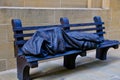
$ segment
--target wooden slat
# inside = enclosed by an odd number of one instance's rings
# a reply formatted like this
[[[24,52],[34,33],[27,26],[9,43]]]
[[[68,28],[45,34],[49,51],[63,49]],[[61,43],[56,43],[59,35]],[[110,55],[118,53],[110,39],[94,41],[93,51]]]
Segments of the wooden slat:
[[[97,33],[93,33],[99,35],[107,33],[105,32],[99,32]]]
[[[103,22],[99,22],[101,23],[80,23],[76,24],[62,25],[56,25],[42,26],[36,26],[26,27],[18,28],[14,28],[14,31],[29,30],[35,30],[40,28],[44,28],[47,27],[45,28],[52,27],[64,27],[68,26],[73,27],[82,27],[80,26],[84,27],[82,26],[87,26],[100,25],[105,23]],[[33,35],[33,33],[27,33],[25,34],[16,34],[13,36],[17,39],[18,38],[25,37],[29,37]],[[78,30],[81,31],[88,31],[97,30],[101,30],[105,28],[103,27],[101,28],[87,28],[81,29],[77,29],[78,32]],[[15,41],[15,44],[18,45],[22,45],[28,40],[21,40],[19,41]],[[95,33],[98,34],[103,34],[106,32],[102,32],[100,33]]]
[[[21,40],[19,41],[15,41],[15,45],[22,45],[26,43],[28,41],[26,40]],[[95,34],[99,34],[97,35],[101,34],[105,34],[105,32],[100,32],[98,33],[93,33]]]
[[[73,27],[86,26],[91,26],[104,24],[104,22],[101,22],[97,23],[84,23],[72,24],[66,25],[72,27]]]
[[[119,45],[120,43],[119,41],[113,40],[104,40],[104,42],[100,44],[100,47],[99,48],[111,47],[117,45]]]
[[[81,23],[75,24],[71,24],[67,25],[69,24],[65,25],[55,25],[41,26],[34,26],[28,27],[16,28],[12,29],[15,31],[28,30],[36,30],[41,28],[45,28],[56,27],[68,27],[66,26],[75,27],[84,26],[88,26],[99,25],[104,24],[104,22],[100,22],[98,23]]]
[[[28,41],[26,40],[21,40],[19,41],[15,41],[15,45],[22,45],[26,43]]]
[[[100,28],[91,28],[79,29],[69,30],[72,31],[88,31],[101,30],[106,28],[104,27]]]
[[[98,30],[105,29],[105,27],[100,27],[102,28],[89,28],[83,29],[79,29],[69,30],[72,31],[89,31]],[[26,37],[30,37],[35,33],[28,33],[26,34],[16,34],[15,33],[14,38]]]
[[[29,37],[33,35],[35,33],[29,33],[25,34],[16,34],[15,33],[14,38],[25,37]]]
[[[24,31],[29,30],[35,30],[45,28],[58,27],[62,27],[62,25],[50,25],[46,26],[27,26],[29,27],[25,26],[27,27],[17,28],[12,29],[15,31],[19,31],[24,30]]]
[[[27,60],[27,62],[37,61],[40,60],[44,60],[58,57],[72,54],[79,54],[83,51],[79,50],[70,50],[72,51],[68,51],[63,54],[61,53],[57,53],[57,54],[52,56],[52,54],[50,57],[50,55],[43,58],[38,56],[25,56]]]

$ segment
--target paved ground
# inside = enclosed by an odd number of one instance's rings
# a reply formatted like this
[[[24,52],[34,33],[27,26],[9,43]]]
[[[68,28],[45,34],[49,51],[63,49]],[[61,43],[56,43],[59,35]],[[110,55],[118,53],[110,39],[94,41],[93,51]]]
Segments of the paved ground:
[[[31,74],[33,78],[33,80],[120,80],[120,48],[115,50],[114,49],[110,49],[108,53],[108,59],[106,61],[102,61],[95,59],[95,51],[88,52],[88,53],[87,57],[81,58],[82,57],[77,57],[76,64],[77,65],[76,69],[70,70],[65,69],[62,65],[62,58],[56,59],[54,60],[44,61],[44,63],[40,63],[39,66],[39,68],[36,68],[31,70]],[[5,72],[0,72],[0,80],[17,80],[16,75],[16,69],[11,69],[13,70],[3,71]]]

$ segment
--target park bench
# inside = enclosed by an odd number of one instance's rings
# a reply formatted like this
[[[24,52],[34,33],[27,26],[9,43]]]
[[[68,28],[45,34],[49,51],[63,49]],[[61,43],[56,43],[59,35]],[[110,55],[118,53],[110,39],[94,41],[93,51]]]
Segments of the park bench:
[[[111,48],[117,49],[119,46],[119,41],[113,40],[107,40],[104,38],[105,30],[104,31],[105,27],[103,26],[104,24],[104,22],[102,22],[101,17],[97,16],[93,17],[94,21],[89,23],[81,23],[73,24],[69,24],[69,22],[68,18],[65,17],[61,18],[60,19],[61,24],[59,25],[55,25],[39,26],[24,26],[23,28],[22,23],[20,19],[12,19],[12,23],[14,35],[14,45],[15,55],[17,59],[17,75],[19,80],[31,80],[29,72],[30,68],[33,68],[38,67],[38,61],[54,58],[63,56],[64,58],[64,67],[66,67],[68,69],[74,69],[75,67],[75,60],[77,56],[78,55],[83,56],[81,57],[86,56],[86,51],[88,50],[81,51],[83,50],[71,50],[67,52],[65,52],[62,54],[57,54],[53,56],[42,57],[34,56],[36,55],[31,56],[27,55],[21,55],[22,51],[21,50],[22,46],[25,44],[28,39],[28,38],[26,40],[26,37],[30,37],[33,35],[33,31],[32,33],[23,33],[26,31],[31,31],[44,28],[53,27],[61,27],[65,30],[67,31],[71,31],[74,30],[69,28],[74,27],[80,27],[80,29],[73,29],[76,31],[86,32],[90,32],[98,35],[103,41],[104,42],[100,44],[100,46],[95,48],[96,50],[96,58],[100,59],[101,60],[106,60],[107,54],[108,49]]]

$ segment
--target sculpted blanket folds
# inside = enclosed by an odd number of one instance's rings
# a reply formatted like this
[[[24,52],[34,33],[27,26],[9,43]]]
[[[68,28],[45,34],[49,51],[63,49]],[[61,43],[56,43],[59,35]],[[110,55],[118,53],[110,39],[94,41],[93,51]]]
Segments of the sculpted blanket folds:
[[[61,54],[65,52],[65,51],[74,50],[84,50],[88,49],[95,48],[99,45],[100,42],[101,44],[101,41],[98,36],[99,35],[97,35],[90,33],[82,33],[78,31],[71,31],[67,32],[62,29],[63,28],[57,27],[53,27],[55,28],[46,28],[37,30],[31,38],[26,42],[22,48],[22,49],[24,53],[24,54],[35,55],[39,55],[43,57],[44,57],[48,55],[54,55],[58,53],[62,53]]]

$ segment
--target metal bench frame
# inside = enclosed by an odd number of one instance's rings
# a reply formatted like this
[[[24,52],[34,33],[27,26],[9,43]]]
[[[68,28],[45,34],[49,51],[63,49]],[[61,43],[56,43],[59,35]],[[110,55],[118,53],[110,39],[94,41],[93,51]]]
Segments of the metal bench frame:
[[[23,28],[22,23],[20,19],[12,19],[12,23],[14,35],[14,44],[15,56],[17,59],[17,76],[19,80],[33,80],[30,77],[29,71],[31,67],[32,68],[38,67],[38,61],[48,59],[57,57],[64,56],[64,67],[66,67],[68,69],[74,69],[75,67],[75,60],[78,55],[85,56],[86,56],[86,51],[74,50],[72,52],[72,50],[68,52],[66,52],[63,54],[58,54],[54,56],[50,56],[43,58],[38,57],[33,55],[34,56],[29,56],[21,55],[22,51],[21,50],[22,46],[24,45],[27,40],[24,40],[25,37],[30,37],[34,34],[32,33],[23,33],[23,31],[27,31],[40,29],[40,28],[57,27],[62,27],[67,31],[71,31],[70,28],[71,27],[81,27],[88,26],[84,29],[76,29],[76,31],[95,31],[95,34],[99,35],[100,38],[104,40],[105,40],[104,37],[105,32],[104,31],[105,27],[103,27],[104,22],[102,22],[101,17],[97,16],[96,16],[92,19],[94,19],[94,22],[90,23],[83,23],[73,24],[69,24],[69,22],[68,18],[65,17],[61,18],[60,19],[61,25],[56,25],[40,26],[34,26],[24,27]],[[101,46],[98,48],[96,48],[96,58],[97,58],[101,60],[106,60],[107,54],[108,49],[112,47],[112,48],[117,49],[119,45],[119,43],[112,43],[108,44],[105,44]],[[95,28],[90,28],[89,26],[95,26]]]

